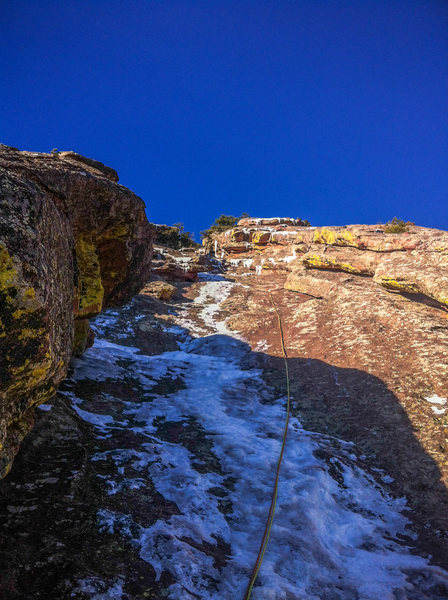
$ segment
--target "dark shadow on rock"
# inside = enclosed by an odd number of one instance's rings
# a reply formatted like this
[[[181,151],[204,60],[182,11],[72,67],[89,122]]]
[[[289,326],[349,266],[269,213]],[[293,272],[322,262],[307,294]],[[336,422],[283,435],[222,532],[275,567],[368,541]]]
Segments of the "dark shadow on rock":
[[[288,358],[288,365],[290,376],[293,413],[297,415],[305,429],[355,443],[354,450],[361,459],[363,467],[367,470],[396,497],[406,496],[408,501],[408,516],[413,522],[412,530],[419,536],[415,543],[416,552],[432,557],[434,563],[448,569],[448,491],[441,479],[441,474],[436,462],[424,449],[417,438],[413,426],[398,399],[381,379],[358,369],[341,368],[316,359]],[[285,391],[284,362],[282,358],[259,354],[259,359],[264,366],[263,377],[276,391],[278,395]],[[386,475],[395,480],[386,484],[381,480]]]
[[[9,477],[0,482],[0,598],[6,600],[38,599],[53,600],[85,600],[91,596],[73,591],[74,582],[81,578],[89,579],[101,593],[104,581],[124,580],[126,597],[135,600],[145,597],[156,598],[159,588],[170,584],[170,574],[164,573],[158,584],[152,567],[141,559],[137,549],[118,532],[99,531],[96,514],[100,506],[131,514],[134,521],[145,526],[159,518],[168,518],[178,510],[175,504],[165,500],[150,483],[129,495],[106,496],[103,479],[108,476],[107,465],[90,460],[94,453],[119,447],[137,449],[148,440],[142,431],[125,430],[112,440],[95,438],[92,427],[76,414],[63,394],[59,393],[50,412],[38,411],[36,427],[24,442]],[[448,541],[445,533],[448,517],[448,494],[440,479],[440,473],[436,463],[420,446],[408,417],[396,397],[381,380],[360,370],[339,368],[318,360],[289,358],[293,410],[306,429],[354,442],[360,465],[380,481],[385,474],[393,477],[395,481],[384,486],[395,496],[407,495],[417,540],[405,540],[420,554],[432,554],[434,563],[448,568]],[[179,306],[140,296],[129,306],[119,310],[114,326],[125,330],[126,323],[146,323],[146,328],[116,341],[137,347],[141,353],[154,355],[169,350],[177,350],[181,342],[186,352],[224,356],[237,361],[245,368],[259,367],[274,400],[285,396],[284,359],[259,352],[251,352],[248,344],[224,335],[215,335],[186,339],[187,331],[180,328],[174,331],[167,327],[162,315],[179,311]],[[91,411],[107,411],[107,393],[124,401],[151,401],[151,394],[139,387],[131,377],[122,381],[85,382],[83,388],[69,380],[64,384],[65,390],[86,393]],[[188,427],[176,428],[176,424],[160,423],[160,436],[175,436],[175,443],[191,444],[192,452],[201,444],[213,459],[212,446],[195,431],[195,438],[188,438]],[[173,378],[159,393],[172,394],[182,384]],[[145,317],[135,321],[136,315]]]
[[[200,338],[195,338],[184,344],[183,348],[186,352],[195,354],[222,357],[227,358],[233,362],[240,362],[251,350],[250,345],[237,339],[221,334],[212,335]]]

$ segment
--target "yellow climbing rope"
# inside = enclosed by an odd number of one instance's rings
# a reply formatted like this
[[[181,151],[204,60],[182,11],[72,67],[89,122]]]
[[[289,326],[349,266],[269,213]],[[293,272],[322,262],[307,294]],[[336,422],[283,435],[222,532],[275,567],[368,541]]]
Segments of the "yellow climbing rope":
[[[259,572],[267,546],[269,539],[274,517],[277,499],[280,470],[285,448],[290,415],[290,385],[287,356],[284,340],[283,328],[280,314],[275,304],[272,294],[270,294],[271,302],[277,316],[280,335],[282,354],[284,359],[287,391],[287,402],[286,417],[282,441],[281,449],[277,465],[274,485],[271,502],[265,529],[261,542],[258,554],[252,573],[244,598],[244,600],[249,600],[251,596],[252,590]]]

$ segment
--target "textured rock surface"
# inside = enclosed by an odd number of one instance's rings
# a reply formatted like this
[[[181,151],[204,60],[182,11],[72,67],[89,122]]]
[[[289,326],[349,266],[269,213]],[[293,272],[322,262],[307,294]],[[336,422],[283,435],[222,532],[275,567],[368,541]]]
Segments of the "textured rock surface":
[[[197,280],[199,273],[208,270],[209,267],[203,256],[198,254],[193,248],[186,248],[182,250],[177,250],[164,246],[156,246],[152,272],[156,276],[167,280],[192,282]]]
[[[386,235],[378,225],[316,228],[297,227],[288,222],[266,224],[262,221],[246,219],[235,228],[217,236],[208,246],[227,266],[227,276],[243,284],[222,307],[233,315],[228,322],[257,348],[269,354],[278,354],[275,319],[270,300],[271,292],[282,312],[295,402],[306,428],[355,442],[366,457],[393,477],[392,487],[397,495],[406,495],[419,527],[419,539],[426,539],[428,550],[448,560],[448,499],[446,487],[448,483],[448,363],[447,359],[448,337],[448,232],[411,226],[407,233]],[[272,369],[272,382],[279,375]]]
[[[372,277],[377,284],[391,291],[414,294],[416,299],[425,296],[428,300],[448,306],[448,232],[409,225],[407,232],[399,234],[386,234],[380,225],[312,228],[296,226],[293,219],[242,219],[237,227],[215,236],[208,243],[208,250],[219,250],[219,256],[240,255],[243,260],[253,259],[250,268],[255,269],[284,269],[297,272],[288,280],[287,288],[300,291],[300,278],[305,277],[304,281],[311,281],[304,270],[332,271]]]
[[[172,285],[162,281],[154,281],[147,284],[143,290],[142,289],[142,294],[152,296],[161,300],[169,301],[175,293],[177,288]]]
[[[117,183],[118,177],[115,171],[98,162],[68,151],[53,155],[19,151],[0,145],[0,444],[0,476],[6,473],[21,440],[33,423],[34,407],[50,398],[65,375],[72,352],[81,353],[91,340],[88,318],[99,313],[104,307],[119,305],[125,302],[143,287],[150,270],[152,232],[145,215],[143,202],[133,193]]]

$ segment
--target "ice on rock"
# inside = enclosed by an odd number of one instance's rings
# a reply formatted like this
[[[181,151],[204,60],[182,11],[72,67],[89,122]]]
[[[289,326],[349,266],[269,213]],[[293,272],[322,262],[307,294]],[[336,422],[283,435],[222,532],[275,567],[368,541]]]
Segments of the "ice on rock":
[[[131,372],[147,390],[169,373],[182,379],[182,386],[171,393],[153,396],[149,402],[127,400],[122,421],[95,414],[83,400],[73,396],[75,410],[82,419],[112,436],[121,429],[136,432],[147,440],[140,449],[121,447],[92,455],[92,461],[113,461],[117,474],[103,479],[107,494],[123,494],[123,485],[139,489],[147,479],[165,500],[175,504],[179,513],[159,519],[150,526],[141,526],[128,515],[98,506],[98,526],[129,538],[159,577],[166,570],[175,578],[167,593],[170,600],[219,600],[242,597],[256,558],[267,515],[285,415],[285,397],[273,398],[259,369],[247,366],[248,345],[231,334],[223,322],[216,321],[220,303],[229,296],[233,283],[220,276],[199,276],[203,284],[194,302],[200,306],[200,317],[206,327],[184,341],[179,350],[148,356],[110,341],[100,334],[93,347],[75,362],[75,379],[120,380]],[[282,599],[391,600],[420,597],[409,575],[419,573],[447,586],[448,573],[430,566],[427,559],[413,554],[400,540],[400,536],[408,535],[405,498],[394,499],[359,464],[352,444],[303,429],[298,419],[292,417],[281,474],[277,510],[268,547],[253,594],[253,600],[278,600]],[[163,438],[158,431],[159,422],[188,423],[195,423],[208,441],[214,458],[214,463],[198,470],[194,449]],[[203,548],[205,544],[223,548],[221,567]],[[121,581],[93,599],[120,598]],[[128,466],[139,472],[136,478],[121,479]],[[83,582],[83,591],[92,589],[89,581]],[[333,456],[328,464],[319,455]],[[186,326],[174,318],[173,327]],[[446,400],[427,400],[442,406]],[[393,481],[385,474],[383,482]],[[340,477],[331,476],[336,468]],[[210,491],[220,489],[219,496]]]

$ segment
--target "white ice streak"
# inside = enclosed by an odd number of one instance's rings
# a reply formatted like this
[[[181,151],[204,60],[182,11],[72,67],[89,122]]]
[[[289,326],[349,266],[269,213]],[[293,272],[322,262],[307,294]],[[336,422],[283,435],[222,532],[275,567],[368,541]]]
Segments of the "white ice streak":
[[[262,259],[261,262],[261,264],[256,266],[256,275],[261,275],[262,269],[263,269],[263,265],[265,261],[265,259]]]
[[[183,376],[185,387],[169,395],[154,397],[151,402],[126,403],[125,415],[129,422],[127,428],[146,433],[148,440],[140,452],[120,448],[93,456],[94,460],[114,459],[118,474],[124,474],[126,463],[139,470],[142,478],[149,477],[158,492],[177,505],[180,513],[158,521],[150,527],[137,526],[128,515],[101,509],[98,514],[101,526],[130,537],[139,548],[142,558],[152,565],[158,577],[166,570],[173,574],[175,583],[168,588],[171,600],[219,600],[242,597],[257,553],[268,510],[285,413],[285,398],[273,399],[258,370],[245,368],[239,363],[245,348],[239,353],[224,324],[214,322],[220,303],[229,294],[232,283],[220,279],[206,282],[195,301],[205,305],[200,314],[207,326],[224,336],[218,339],[219,357],[209,351],[214,341],[210,337],[184,344],[182,350],[149,357],[100,339],[76,365],[76,378],[95,377],[100,366],[104,369],[101,377],[124,377],[123,359],[130,361],[129,370],[149,386],[169,371]],[[405,505],[405,499],[394,499],[368,474],[358,466],[351,445],[323,435],[305,431],[294,417],[290,425],[281,476],[277,510],[268,549],[252,596],[254,600],[334,599],[392,600],[398,597],[393,591],[412,587],[406,577],[409,570],[432,571],[426,559],[413,555],[397,539],[406,533],[407,520],[401,513]],[[159,420],[184,422],[187,418],[197,423],[213,443],[212,451],[219,460],[220,469],[196,469],[197,458],[182,445],[156,439]],[[224,567],[218,570],[211,555],[201,549],[204,543],[216,545],[218,541],[230,545],[230,554]],[[222,511],[219,498],[212,489],[219,488],[229,503],[230,510]],[[112,493],[119,493],[109,475],[107,482]],[[228,354],[222,351],[228,339]]]
[[[434,394],[432,396],[424,398],[427,400],[427,401],[433,404],[437,404],[444,405],[447,403],[447,399],[443,398],[440,397]]]
[[[293,254],[289,256],[284,257],[283,260],[284,262],[288,264],[297,258],[296,253],[296,251],[294,247],[293,250]]]
[[[189,365],[185,388],[172,397],[160,398],[150,405],[139,405],[127,410],[140,422],[146,419],[148,433],[155,433],[153,419],[164,416],[168,421],[180,421],[186,413],[198,420],[214,441],[214,452],[218,456],[224,475],[213,473],[200,474],[193,468],[191,454],[180,445],[167,443],[156,446],[147,469],[158,491],[166,498],[176,503],[181,513],[140,531],[141,556],[152,564],[159,576],[165,570],[171,571],[177,581],[170,589],[170,599],[199,598],[221,599],[241,596],[254,559],[267,512],[284,413],[284,401],[270,405],[259,402],[260,388],[259,372],[245,371],[226,359],[178,352],[164,358]],[[321,591],[338,585],[345,587],[347,595],[357,592],[362,599],[393,598],[392,589],[406,586],[406,576],[402,569],[426,567],[426,560],[411,555],[391,538],[405,532],[406,520],[400,513],[405,504],[404,500],[393,500],[341,450],[332,447],[333,442],[323,436],[310,435],[293,419],[283,466],[276,518],[269,547],[260,576],[260,586],[254,594],[254,599],[294,598],[302,595],[319,600]],[[222,573],[217,572],[211,559],[181,539],[192,538],[198,545],[205,541],[213,545],[218,537],[231,545],[232,557]],[[225,486],[225,476],[236,478],[235,490],[229,494],[234,512],[226,518],[219,510],[218,498],[208,493],[209,488]],[[321,446],[339,454],[338,467],[345,487],[332,478],[327,465],[313,455]],[[218,581],[216,591],[208,588],[212,580]]]
[[[218,333],[225,335],[231,335],[226,326],[224,321],[217,321],[215,315],[219,312],[221,303],[228,298],[230,292],[234,285],[232,281],[227,280],[221,276],[205,273],[199,278],[207,283],[201,287],[199,294],[194,301],[197,304],[205,306],[200,313],[200,317],[206,326],[214,330]]]

